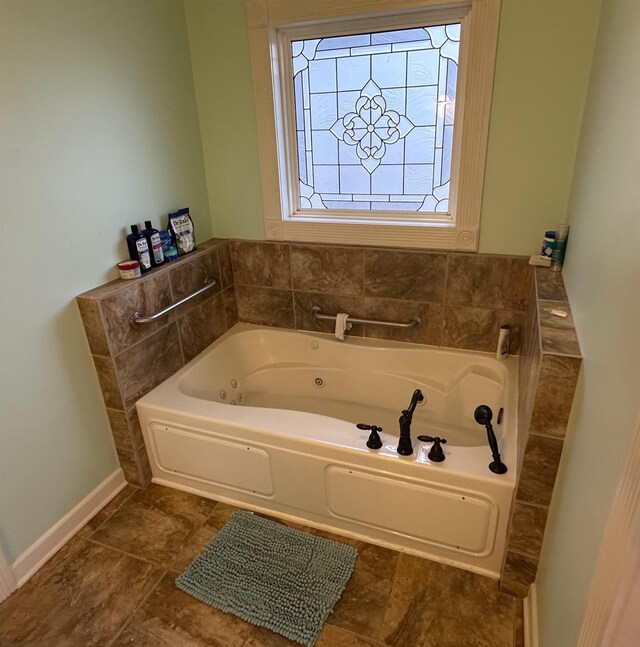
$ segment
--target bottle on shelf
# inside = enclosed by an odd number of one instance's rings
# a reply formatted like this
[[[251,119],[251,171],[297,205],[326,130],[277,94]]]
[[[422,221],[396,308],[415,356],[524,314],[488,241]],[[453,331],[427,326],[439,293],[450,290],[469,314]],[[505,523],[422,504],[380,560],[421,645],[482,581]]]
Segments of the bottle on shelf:
[[[152,268],[149,246],[145,237],[139,230],[138,225],[131,225],[131,232],[127,237],[127,244],[131,261],[132,260],[139,261],[142,272],[145,272]]]
[[[145,228],[142,233],[146,240],[148,245],[152,267],[158,267],[164,263],[164,256],[160,234],[158,230],[152,227],[151,221],[145,221]]]

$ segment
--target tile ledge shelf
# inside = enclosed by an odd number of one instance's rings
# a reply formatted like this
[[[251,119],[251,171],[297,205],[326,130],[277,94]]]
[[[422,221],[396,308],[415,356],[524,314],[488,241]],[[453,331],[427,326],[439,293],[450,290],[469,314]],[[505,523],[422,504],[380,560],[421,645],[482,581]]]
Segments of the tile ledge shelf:
[[[150,270],[137,279],[127,280],[119,278],[114,279],[77,295],[77,299],[99,300],[111,295],[134,284],[140,284],[145,282],[152,278],[162,274],[167,273],[173,268],[184,265],[201,257],[213,248],[220,247],[227,243],[227,239],[212,238],[199,243],[194,251],[180,257],[173,261],[165,263],[161,266]]]

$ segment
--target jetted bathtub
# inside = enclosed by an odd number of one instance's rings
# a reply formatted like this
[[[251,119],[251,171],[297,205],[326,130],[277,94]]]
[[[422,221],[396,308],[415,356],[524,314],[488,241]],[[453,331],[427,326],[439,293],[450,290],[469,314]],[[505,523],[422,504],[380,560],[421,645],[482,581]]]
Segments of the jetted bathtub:
[[[495,577],[500,573],[516,473],[517,357],[499,361],[487,354],[352,337],[341,343],[327,334],[299,332],[239,323],[188,364],[136,403],[155,482],[355,537]],[[478,404],[488,404],[494,412],[494,427],[507,473],[499,476],[488,469],[491,457],[484,428],[474,422],[473,411]],[[399,431],[398,418],[418,387],[426,398],[415,410],[412,427],[413,455],[400,457],[396,451]],[[431,444],[416,440],[418,434],[445,437],[445,462],[433,463],[427,458]],[[367,449],[368,432],[357,429],[356,422],[382,426],[382,449]],[[500,426],[495,421],[500,408],[505,408]]]

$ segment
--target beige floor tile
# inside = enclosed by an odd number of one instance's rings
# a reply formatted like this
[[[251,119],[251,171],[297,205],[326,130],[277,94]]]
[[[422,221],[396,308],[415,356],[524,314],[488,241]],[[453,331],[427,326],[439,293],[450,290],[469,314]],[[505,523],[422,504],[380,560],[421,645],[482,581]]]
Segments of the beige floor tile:
[[[495,581],[472,573],[408,555],[401,555],[391,596],[385,616],[382,637],[384,643],[393,647],[486,647],[513,647],[515,599],[499,592]]]
[[[216,503],[208,499],[173,489],[151,484],[147,489],[137,491],[104,523],[96,531],[90,539],[165,566],[169,566],[187,541],[212,513]]]
[[[87,538],[91,536],[99,526],[103,524],[108,519],[130,498],[138,488],[128,485],[119,493],[103,508],[78,532],[78,536]]]
[[[384,647],[382,644],[329,625],[325,625],[316,643],[315,647]],[[300,647],[300,644],[283,637],[265,628],[253,627],[250,631],[249,635],[243,647]]]
[[[133,616],[123,631],[109,647],[122,647],[134,645],[138,647],[241,647],[252,626],[233,615],[222,612],[199,601],[174,586],[175,574],[168,572],[155,590]]]
[[[171,565],[171,569],[177,571],[182,572],[194,559],[200,555],[204,548],[218,533],[221,528],[226,524],[233,513],[240,508],[219,502],[215,507],[212,514],[207,520],[190,538],[176,557]]]
[[[5,647],[76,647],[137,645],[146,647],[293,647],[298,644],[201,603],[173,586],[175,577],[196,557],[238,508],[164,487],[154,485],[145,490],[126,489],[107,506],[21,589],[0,605],[0,646]],[[522,618],[515,599],[499,592],[495,581],[474,574],[323,531],[284,522],[288,526],[357,547],[358,558],[353,575],[316,643],[316,647],[517,647],[521,644]],[[159,565],[172,568],[167,574]]]
[[[4,647],[87,647],[107,644],[159,579],[162,569],[116,551],[76,538],[71,542],[24,586],[0,606],[0,644]]]
[[[324,531],[312,530],[312,533],[353,546],[358,549],[358,555],[352,576],[347,584],[344,592],[327,621],[331,625],[370,638],[379,639],[386,607],[392,588],[398,555],[395,551],[350,538],[338,536]]]

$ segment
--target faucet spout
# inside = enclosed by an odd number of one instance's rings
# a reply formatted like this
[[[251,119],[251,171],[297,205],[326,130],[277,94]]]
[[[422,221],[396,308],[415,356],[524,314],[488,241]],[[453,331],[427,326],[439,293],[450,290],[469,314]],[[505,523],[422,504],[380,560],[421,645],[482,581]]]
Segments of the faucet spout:
[[[413,394],[408,408],[402,411],[402,413],[399,419],[400,435],[397,450],[398,454],[407,456],[413,454],[410,431],[413,414],[418,403],[419,402],[424,400],[424,396],[420,389],[416,389]]]
[[[424,401],[424,396],[420,389],[416,389],[413,394],[409,405],[406,411],[412,416],[418,403]]]

